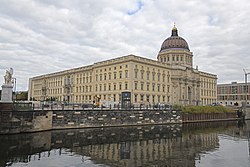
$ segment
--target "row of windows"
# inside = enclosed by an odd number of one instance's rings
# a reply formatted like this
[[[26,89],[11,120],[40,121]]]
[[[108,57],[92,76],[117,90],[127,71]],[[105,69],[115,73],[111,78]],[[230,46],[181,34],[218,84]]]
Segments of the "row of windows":
[[[107,84],[99,84],[99,88],[97,84],[96,86],[96,92],[99,91],[109,91],[114,90],[114,91],[119,89],[120,90],[128,90],[128,83],[124,83],[124,85],[123,87],[123,83],[119,83],[118,86],[119,86],[118,88],[116,83],[111,84],[111,83]]]
[[[244,93],[247,91],[245,90],[249,90],[246,92],[250,93],[250,89],[249,89],[250,87],[247,85],[248,86],[244,85],[240,85],[236,86],[222,86],[218,87],[218,94],[239,94]]]
[[[210,90],[205,90],[201,89],[201,96],[216,96],[216,91]]]
[[[167,96],[167,97],[163,95],[164,96],[158,95],[150,95],[138,94],[134,94],[134,101],[135,103],[139,102],[141,103],[146,101],[147,102],[153,101],[151,102],[154,103],[164,103],[168,102],[169,104],[170,100],[170,96]]]
[[[152,79],[154,82],[155,80],[156,75],[157,77],[157,81],[161,82],[159,81],[161,81],[161,76],[162,78],[162,82],[165,82],[166,75],[164,74],[161,75],[161,73],[157,73],[157,76],[155,72],[153,72],[151,73]],[[146,80],[150,80],[150,72],[148,71],[144,72],[143,70],[140,70],[140,79],[144,79],[145,75],[144,75],[146,72]],[[135,78],[138,78],[138,71],[136,68],[135,73]],[[170,80],[170,76],[168,75],[167,75],[167,81],[169,84]]]
[[[218,100],[245,100],[246,98],[246,96],[244,95],[220,95],[219,97],[218,95]],[[250,95],[247,95],[247,100],[250,100]]]
[[[136,90],[140,90],[138,89],[143,90],[150,91],[150,83],[147,83],[145,88],[144,84],[145,86],[145,84],[141,82],[140,84],[140,88],[138,88],[138,82],[134,82],[134,89]],[[159,91],[165,92],[166,86],[164,85],[161,86],[161,84],[157,84],[157,85],[153,83],[152,84],[151,89],[152,91],[156,91],[161,92]],[[167,92],[170,92],[170,87],[168,84],[167,88]]]
[[[123,66],[122,65],[117,67],[115,65],[113,68],[115,70],[119,69],[117,68],[122,69]],[[101,70],[96,70],[96,73],[100,72],[104,72],[102,71],[106,72],[107,71],[106,67],[104,70],[100,69]],[[109,68],[108,68],[110,72],[112,68],[110,66]],[[125,65],[125,68],[128,68],[128,65]]]
[[[112,73],[110,72],[111,73],[106,74],[108,73],[101,74],[97,75],[99,74],[96,74],[96,81],[111,80],[112,78]],[[113,79],[117,79],[118,76],[120,80],[121,79],[123,78],[123,72],[121,71],[119,71],[117,75],[117,72],[113,72]],[[128,78],[128,72],[126,69],[125,74],[125,78]]]
[[[172,55],[174,56],[168,56],[163,58],[162,56],[161,61],[162,62],[177,61],[178,62],[179,61],[183,62],[184,61],[184,57],[186,57],[186,62],[190,62],[191,63],[192,61],[192,57],[188,56],[184,56],[180,55],[181,56],[177,55]]]

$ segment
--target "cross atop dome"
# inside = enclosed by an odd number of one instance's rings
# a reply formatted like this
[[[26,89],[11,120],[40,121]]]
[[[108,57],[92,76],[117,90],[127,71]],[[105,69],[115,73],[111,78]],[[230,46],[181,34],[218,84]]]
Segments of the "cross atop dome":
[[[178,31],[176,27],[176,23],[174,21],[174,27],[172,29],[172,35],[170,36],[178,36]]]

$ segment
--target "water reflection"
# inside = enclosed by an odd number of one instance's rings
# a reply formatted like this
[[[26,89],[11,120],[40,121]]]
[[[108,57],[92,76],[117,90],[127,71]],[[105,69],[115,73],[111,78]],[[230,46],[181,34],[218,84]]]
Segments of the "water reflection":
[[[214,160],[213,156],[224,152],[220,150],[222,146],[231,146],[223,142],[229,140],[238,141],[244,145],[243,140],[248,142],[250,126],[250,122],[239,124],[234,121],[230,122],[217,122],[203,123],[168,125],[133,127],[113,128],[87,129],[50,131],[38,133],[13,135],[6,135],[0,136],[0,166],[92,166],[135,166],[174,167],[178,166],[182,167],[186,166],[191,167],[202,165],[209,166],[205,163],[210,163]],[[248,157],[250,152],[247,152],[247,155],[241,156],[245,158],[244,162],[249,163]],[[238,151],[235,147],[232,152]],[[222,162],[219,166],[223,166]]]

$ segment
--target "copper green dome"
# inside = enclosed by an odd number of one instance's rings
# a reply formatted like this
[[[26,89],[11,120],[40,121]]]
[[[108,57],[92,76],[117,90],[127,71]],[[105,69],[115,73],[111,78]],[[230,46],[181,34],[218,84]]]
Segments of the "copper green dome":
[[[178,36],[178,31],[176,27],[174,26],[172,30],[172,34],[171,37],[167,38],[162,44],[160,52],[163,52],[169,50],[186,50],[190,51],[189,48],[188,44],[182,37]]]

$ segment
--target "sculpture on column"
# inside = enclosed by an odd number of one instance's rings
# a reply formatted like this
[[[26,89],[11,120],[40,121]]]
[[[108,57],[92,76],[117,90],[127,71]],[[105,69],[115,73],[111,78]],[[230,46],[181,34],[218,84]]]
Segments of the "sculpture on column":
[[[7,85],[11,85],[10,86],[12,85],[12,81],[13,69],[11,68],[8,70],[6,70],[6,73],[4,77],[5,83],[3,84]]]

